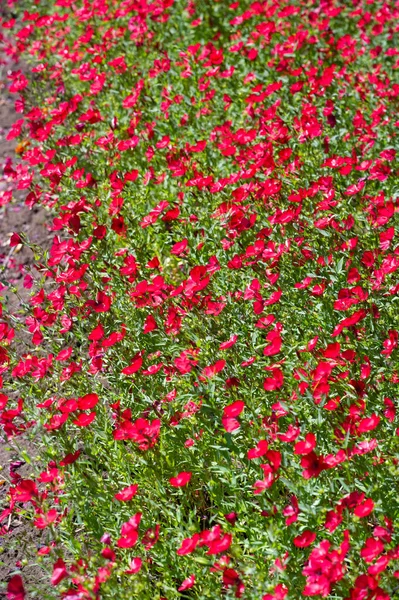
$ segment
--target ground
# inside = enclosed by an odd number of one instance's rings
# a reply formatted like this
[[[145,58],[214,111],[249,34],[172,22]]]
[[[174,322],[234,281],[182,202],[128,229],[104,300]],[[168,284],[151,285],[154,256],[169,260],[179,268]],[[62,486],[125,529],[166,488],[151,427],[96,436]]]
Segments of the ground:
[[[10,311],[14,314],[20,309],[21,298],[26,300],[30,293],[23,285],[24,275],[29,271],[33,261],[33,255],[29,249],[22,246],[10,247],[10,237],[13,232],[24,232],[31,241],[46,247],[52,236],[47,227],[48,219],[44,211],[35,207],[31,210],[24,204],[24,193],[18,192],[15,201],[0,207],[0,294],[10,307]],[[31,527],[24,525],[14,516],[0,524],[0,599],[2,595],[2,586],[16,570],[20,561],[26,559],[25,547],[32,544],[32,539],[34,535],[33,545],[39,546],[41,540]],[[22,68],[0,52],[0,192],[10,187],[10,182],[5,180],[3,167],[8,157],[12,157],[13,163],[19,159],[15,151],[16,144],[12,141],[7,141],[6,136],[13,122],[18,118],[14,106],[14,99],[7,89],[7,72]],[[11,463],[15,462],[17,455],[12,446],[0,432],[0,509],[5,499],[5,480],[8,479]],[[28,559],[28,564],[22,567],[24,582],[39,584],[43,576],[43,572]],[[29,477],[29,466],[14,464],[15,472],[24,477]],[[17,293],[12,292],[11,288],[17,289]]]

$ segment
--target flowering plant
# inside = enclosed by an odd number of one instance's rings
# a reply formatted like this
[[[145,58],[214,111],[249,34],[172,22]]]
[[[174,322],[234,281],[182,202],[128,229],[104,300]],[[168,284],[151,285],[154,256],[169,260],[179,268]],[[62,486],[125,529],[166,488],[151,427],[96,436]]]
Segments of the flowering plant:
[[[13,13],[1,21],[3,46],[10,56],[21,56],[31,67],[30,75],[17,70],[8,75],[19,115],[7,138],[20,140],[20,163],[5,165],[9,188],[1,193],[1,204],[11,202],[12,188],[26,191],[26,206],[49,209],[52,243],[43,249],[16,231],[10,245],[24,244],[35,252],[35,268],[26,274],[20,312],[12,316],[4,300],[0,324],[1,423],[6,436],[29,464],[27,476],[12,468],[0,520],[16,513],[41,533],[35,561],[49,574],[39,598],[104,599],[239,598],[273,600],[319,597],[352,600],[394,600],[399,586],[398,415],[398,230],[397,141],[399,8],[397,2],[322,0],[197,1],[167,0],[9,0]],[[23,600],[30,582],[23,583],[25,567],[10,578],[5,591],[9,600]]]

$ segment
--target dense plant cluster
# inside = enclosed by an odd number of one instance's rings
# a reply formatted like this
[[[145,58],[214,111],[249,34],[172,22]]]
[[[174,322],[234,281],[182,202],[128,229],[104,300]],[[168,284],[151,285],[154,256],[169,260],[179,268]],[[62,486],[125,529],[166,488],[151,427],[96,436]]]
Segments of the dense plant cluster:
[[[398,398],[399,195],[397,154],[399,94],[399,2],[376,0],[45,0],[9,2],[11,13],[2,23],[3,45],[9,55],[23,58],[32,72],[13,71],[9,77],[19,116],[8,137],[19,139],[20,163],[7,162],[1,204],[11,202],[12,188],[26,191],[26,205],[50,208],[51,248],[41,250],[17,231],[10,243],[32,245],[38,267],[23,279],[31,294],[17,315],[9,315],[5,301],[0,326],[1,379],[1,423],[6,436],[31,464],[28,478],[11,469],[8,496],[0,518],[6,530],[8,515],[18,514],[42,533],[36,559],[50,575],[34,598],[117,599],[232,598],[278,600],[317,597],[352,600],[388,600],[399,595]],[[23,569],[8,582],[7,598],[24,599]],[[28,440],[36,456],[28,457],[23,439]]]

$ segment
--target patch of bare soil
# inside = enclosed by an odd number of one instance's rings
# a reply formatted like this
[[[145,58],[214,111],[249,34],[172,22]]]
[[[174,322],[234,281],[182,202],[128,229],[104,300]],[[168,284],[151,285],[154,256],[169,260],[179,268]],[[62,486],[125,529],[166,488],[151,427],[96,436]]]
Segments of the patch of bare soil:
[[[26,247],[22,245],[10,247],[10,239],[12,232],[25,233],[31,241],[43,247],[48,247],[51,235],[46,227],[47,215],[41,207],[34,207],[31,211],[24,203],[24,193],[19,192],[12,202],[0,207],[0,295],[12,314],[16,314],[20,310],[21,300],[29,298],[29,292],[23,285],[25,275],[31,270],[33,262],[32,252]],[[40,588],[40,583],[43,578],[43,572],[26,549],[41,546],[41,536],[15,516],[11,516],[0,524],[0,598],[5,598],[5,586],[12,575],[20,569],[27,587]],[[6,137],[12,125],[21,116],[16,114],[14,106],[15,98],[8,92],[7,72],[24,68],[14,63],[0,50],[0,193],[11,185],[4,176],[4,166],[8,158],[12,158],[14,163],[18,161],[18,156],[15,152],[16,145],[15,141],[7,141]],[[6,493],[7,483],[11,476],[29,477],[31,467],[21,461],[13,443],[6,440],[5,434],[0,431],[0,511],[7,506]],[[27,452],[34,455],[34,446],[30,447],[19,438],[17,443]],[[31,594],[28,598],[43,598],[39,592]]]

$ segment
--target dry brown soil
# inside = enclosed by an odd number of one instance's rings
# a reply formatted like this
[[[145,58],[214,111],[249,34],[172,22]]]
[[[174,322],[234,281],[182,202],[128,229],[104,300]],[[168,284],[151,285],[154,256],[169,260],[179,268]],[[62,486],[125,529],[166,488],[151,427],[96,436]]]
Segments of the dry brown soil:
[[[12,232],[24,232],[31,241],[47,248],[52,236],[47,227],[48,217],[42,208],[34,207],[31,211],[24,203],[25,193],[18,192],[15,199],[9,204],[0,208],[0,295],[10,311],[15,314],[20,310],[20,298],[28,299],[29,291],[24,288],[23,281],[25,274],[31,267],[34,258],[29,248],[21,247],[11,248],[9,243]],[[22,576],[28,587],[33,584],[35,589],[43,579],[43,573],[26,550],[27,546],[36,547],[40,546],[41,538],[31,527],[27,526],[17,517],[12,517],[0,524],[0,599],[5,598],[5,587],[10,577],[21,567]],[[7,72],[24,68],[19,64],[15,64],[2,52],[0,46],[0,190],[6,189],[11,184],[3,179],[3,166],[8,157],[18,162],[18,156],[15,152],[16,145],[15,141],[7,141],[6,137],[11,126],[20,115],[17,115],[14,108],[15,96],[9,93],[7,87]],[[6,505],[6,481],[9,477],[10,464],[19,459],[13,443],[8,441],[0,430],[0,512]],[[15,469],[23,477],[29,477],[30,466],[23,464]],[[25,442],[21,446],[34,455],[34,446],[28,448]],[[42,598],[41,592],[27,596],[31,598]],[[12,288],[16,288],[17,294],[13,293]]]

